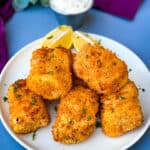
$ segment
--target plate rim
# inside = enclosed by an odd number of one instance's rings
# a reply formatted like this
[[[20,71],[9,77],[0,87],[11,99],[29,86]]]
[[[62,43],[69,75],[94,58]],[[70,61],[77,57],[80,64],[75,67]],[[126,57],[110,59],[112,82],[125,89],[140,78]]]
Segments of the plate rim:
[[[28,43],[21,48],[17,51],[16,52],[8,61],[5,65],[3,69],[0,74],[0,82],[1,84],[2,77],[8,67],[14,59],[29,47],[36,43],[40,43],[42,41],[43,37],[38,39],[37,39]],[[123,44],[117,41],[112,39],[112,38],[97,34],[92,34],[94,33],[85,32],[88,34],[92,36],[99,37],[99,38],[103,38],[103,39],[111,41],[111,42],[116,44],[122,47],[126,48],[127,51],[133,55],[139,59],[137,60],[140,60],[143,65],[148,73],[150,74],[150,70],[149,69],[142,59],[133,51],[129,48]],[[16,142],[22,146],[27,149],[31,150],[34,148],[32,148],[22,140],[18,138],[16,134],[10,129],[9,128],[9,127],[5,121],[2,114],[2,110],[0,108],[0,119],[3,126],[9,134]],[[136,138],[124,146],[121,146],[123,147],[119,149],[122,150],[129,148],[135,144],[138,140],[142,138],[142,137],[148,129],[150,126],[150,118],[149,116],[147,123],[145,127],[142,131],[143,132],[140,132]],[[2,107],[1,104],[0,102],[0,107]]]
[[[9,128],[9,127],[5,121],[2,114],[2,110],[0,109],[0,119],[3,126],[9,134],[15,141],[26,149],[33,150],[30,146],[20,139],[19,139],[15,133],[10,129]],[[26,51],[23,49],[27,49],[25,48],[29,47],[35,43],[37,43],[41,41],[42,39],[43,38],[38,38],[40,39],[37,39],[25,45],[16,52],[8,61],[5,65],[0,74],[0,82],[1,84],[2,77],[5,72],[7,68],[15,58],[19,55],[24,51]],[[1,108],[1,102],[0,104],[0,108]]]

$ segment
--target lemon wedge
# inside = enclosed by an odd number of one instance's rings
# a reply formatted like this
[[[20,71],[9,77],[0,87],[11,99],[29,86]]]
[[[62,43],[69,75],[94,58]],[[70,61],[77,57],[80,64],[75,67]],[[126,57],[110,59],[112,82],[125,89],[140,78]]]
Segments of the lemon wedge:
[[[69,49],[70,49],[72,45],[72,41],[73,33],[72,27],[64,25],[61,25],[50,32],[44,37],[42,43],[42,47],[50,47],[48,48],[63,47]]]
[[[91,45],[95,44],[99,44],[99,41],[95,39],[88,34],[83,32],[75,31],[73,35],[73,44],[74,48],[78,51],[80,51],[84,44],[85,45],[86,43],[90,43]]]

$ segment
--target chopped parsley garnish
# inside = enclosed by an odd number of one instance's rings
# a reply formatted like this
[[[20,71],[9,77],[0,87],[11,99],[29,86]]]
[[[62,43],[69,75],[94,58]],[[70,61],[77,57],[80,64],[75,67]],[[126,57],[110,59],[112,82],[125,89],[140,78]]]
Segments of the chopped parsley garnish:
[[[53,35],[52,35],[48,37],[46,38],[49,39],[53,38]]]
[[[86,108],[82,108],[82,113],[85,114],[86,114],[86,110],[87,112]]]
[[[34,97],[31,99],[31,104],[34,105],[37,101]]]
[[[131,70],[133,69],[129,68],[129,72],[133,71]]]
[[[50,56],[50,58],[55,58],[56,57],[54,53],[51,53]]]
[[[119,100],[124,100],[126,98],[122,96],[121,97],[120,95]]]
[[[91,116],[87,116],[87,121],[90,121],[91,120]]]
[[[88,37],[89,37],[89,34],[85,33],[83,34]]]
[[[111,108],[111,112],[113,113],[114,112],[114,108]]]
[[[3,98],[4,103],[5,102],[9,99],[5,96]]]
[[[13,90],[15,93],[17,91],[17,87],[14,87]]]
[[[17,85],[18,87],[19,81],[15,81],[15,85]]]
[[[32,135],[32,140],[35,140],[36,135],[36,131],[34,131]]]
[[[53,71],[49,71],[48,74],[53,75],[55,73]]]
[[[100,121],[96,121],[96,125],[95,123],[96,128],[100,128],[101,126],[101,125]]]
[[[16,94],[16,98],[18,98],[22,96],[21,94]]]
[[[139,87],[139,91],[140,90],[143,92],[147,91],[143,88]]]
[[[101,44],[101,39],[99,39],[98,42],[98,44]]]

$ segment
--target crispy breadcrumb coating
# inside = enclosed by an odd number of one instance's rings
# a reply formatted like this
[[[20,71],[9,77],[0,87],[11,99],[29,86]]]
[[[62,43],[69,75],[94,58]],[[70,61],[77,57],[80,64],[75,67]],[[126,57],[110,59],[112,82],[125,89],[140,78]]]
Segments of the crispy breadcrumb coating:
[[[127,66],[124,61],[123,61],[119,58],[112,52],[109,50],[105,48],[100,45],[92,45],[88,44],[84,46],[83,47],[80,52],[78,52],[76,56],[74,56],[74,61],[73,66],[74,72],[76,75],[76,76],[80,78],[86,82],[90,88],[96,91],[100,94],[104,94],[106,95],[111,93],[117,91],[127,83],[128,79],[128,73]]]
[[[101,99],[102,107],[100,111],[101,111],[100,117],[101,121],[102,129],[106,135],[113,137],[119,136],[125,134],[125,133],[134,129],[142,125],[143,119],[143,115],[138,97],[138,91],[135,84],[131,81],[129,80],[127,84],[119,91],[115,93],[111,94],[107,96],[103,96]]]
[[[59,98],[65,96],[71,88],[72,86],[72,76],[71,69],[72,59],[71,55],[70,50],[69,50],[62,48],[57,48],[53,49],[47,48],[42,48],[35,50],[32,55],[31,62],[31,67],[29,75],[27,78],[27,85],[30,90],[42,96],[43,96],[43,98],[50,100],[54,100]]]
[[[50,117],[49,116],[48,111],[43,101],[42,97],[35,94],[28,89],[26,85],[26,80],[25,80],[22,79],[17,81],[11,85],[9,87],[7,96],[8,96],[9,107],[10,115],[10,124],[12,128],[12,130],[16,133],[29,133],[34,131],[37,130],[37,129],[48,125],[50,121]]]
[[[95,116],[98,110],[98,97],[95,92],[80,86],[77,86],[69,92],[67,96],[61,99],[60,103],[58,107],[58,110],[54,125],[53,124],[52,131],[53,137],[55,141],[59,141],[66,144],[70,144],[77,143],[81,142],[85,140],[93,133],[95,128],[96,116]]]

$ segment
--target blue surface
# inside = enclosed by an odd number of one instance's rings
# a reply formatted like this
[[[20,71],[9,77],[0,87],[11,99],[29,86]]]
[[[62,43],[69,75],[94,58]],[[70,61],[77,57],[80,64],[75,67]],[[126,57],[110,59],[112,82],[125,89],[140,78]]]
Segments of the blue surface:
[[[134,20],[130,21],[117,17],[111,15],[106,13],[99,10],[93,9],[89,12],[88,16],[84,22],[84,25],[79,29],[84,31],[103,35],[109,37],[122,43],[134,51],[145,63],[150,70],[150,46],[149,42],[150,38],[150,10],[149,8],[150,4],[150,0],[145,0],[141,6]],[[45,35],[49,31],[56,27],[58,23],[53,12],[49,8],[45,8],[37,5],[28,9],[24,11],[18,12],[14,15],[6,25],[7,38],[8,42],[9,53],[10,57],[14,55],[20,48],[34,40],[39,38]],[[15,149],[20,150],[24,150],[24,148],[15,142],[7,132],[3,126],[0,121],[0,138],[1,136],[0,144],[2,149],[7,150],[13,150]],[[129,150],[146,150],[150,149],[150,127],[142,138],[134,145]]]

